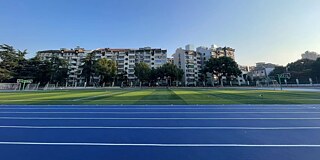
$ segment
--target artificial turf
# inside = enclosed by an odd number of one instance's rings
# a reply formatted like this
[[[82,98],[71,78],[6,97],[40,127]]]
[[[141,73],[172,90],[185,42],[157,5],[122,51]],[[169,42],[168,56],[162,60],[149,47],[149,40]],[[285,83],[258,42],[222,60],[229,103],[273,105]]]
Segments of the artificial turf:
[[[320,92],[286,91],[256,90],[234,89],[220,89],[214,88],[210,89],[200,88],[151,88],[145,89],[110,89],[88,90],[65,90],[43,91],[22,91],[0,92],[0,104],[73,104],[94,105],[113,104],[117,105],[126,104],[152,105],[161,104],[171,105],[172,104],[252,104],[320,104]]]

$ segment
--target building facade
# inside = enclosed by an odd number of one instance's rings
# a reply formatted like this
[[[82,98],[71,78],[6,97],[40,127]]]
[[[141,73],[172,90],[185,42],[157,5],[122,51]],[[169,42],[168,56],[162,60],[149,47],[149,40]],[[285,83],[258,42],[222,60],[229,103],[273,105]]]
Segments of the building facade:
[[[95,54],[96,60],[103,58],[105,58],[111,60],[116,61],[117,65],[117,73],[119,74],[123,74],[127,77],[129,81],[134,81],[136,78],[134,71],[135,64],[142,62],[148,64],[150,68],[157,68],[161,66],[167,62],[167,50],[161,49],[155,49],[148,47],[144,47],[146,48],[132,49],[113,49],[107,48],[94,50],[93,53]]]
[[[215,56],[214,58],[225,57],[229,57],[233,59],[234,61],[235,59],[235,49],[228,47],[218,47],[217,49],[216,47]]]
[[[91,52],[91,50],[86,50],[83,48],[77,47],[73,49],[70,49],[62,48],[59,50],[46,50],[37,52],[37,55],[42,61],[49,60],[53,57],[57,57],[64,60],[68,63],[68,83],[74,85],[72,86],[76,86],[78,84],[84,83],[84,79],[85,78],[81,77],[81,73],[82,69],[81,70],[82,61],[87,55],[87,54]]]
[[[258,63],[256,63],[256,65],[250,72],[250,76],[254,79],[263,79],[270,78],[268,77],[271,72],[276,68],[274,67],[280,66],[278,65],[270,63],[260,62]]]
[[[204,67],[205,63],[205,62],[211,58],[228,57],[233,58],[231,59],[235,60],[235,49],[228,47],[217,47],[216,45],[212,45],[209,49],[209,47],[200,46],[195,50],[201,54],[201,62]]]
[[[82,48],[78,47],[77,48],[68,50],[67,49],[39,51],[38,54],[41,60],[50,60],[51,57],[56,56],[67,61],[69,65],[68,72],[69,76],[68,81],[70,83],[74,86],[77,84],[83,84],[85,80],[81,75],[82,71],[83,59],[90,53],[94,54],[94,59],[97,60],[104,58],[115,61],[117,64],[117,74],[121,74],[127,77],[128,81],[134,81],[136,78],[134,72],[134,68],[136,63],[144,62],[150,66],[150,68],[157,68],[161,66],[167,62],[167,50],[161,49],[156,49],[148,47],[136,49],[115,49],[107,48],[92,50],[86,50]],[[93,77],[98,81],[99,77]]]
[[[173,59],[174,63],[176,66],[184,71],[184,73],[182,81],[183,85],[188,86],[196,86],[199,79],[200,72],[202,68],[201,60],[201,56],[200,53],[193,50],[187,50],[190,48],[186,47],[186,49],[178,48],[176,51],[173,55]]]

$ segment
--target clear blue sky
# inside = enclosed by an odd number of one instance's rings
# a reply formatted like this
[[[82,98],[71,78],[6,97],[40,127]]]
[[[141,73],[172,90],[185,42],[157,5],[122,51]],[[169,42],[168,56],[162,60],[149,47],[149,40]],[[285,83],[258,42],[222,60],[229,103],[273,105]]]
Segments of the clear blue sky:
[[[78,45],[87,49],[93,49],[106,47],[115,48],[135,48],[147,46],[166,48],[170,56],[177,47],[182,47],[186,44],[190,43],[196,46],[209,46],[214,43],[220,46],[229,46],[236,49],[236,59],[239,64],[252,65],[261,61],[283,64],[297,60],[302,52],[309,50],[320,52],[320,0],[314,0],[49,0],[0,0],[1,7],[0,12],[0,43],[10,44],[19,49],[28,49],[31,58],[36,51],[47,49],[72,48]]]

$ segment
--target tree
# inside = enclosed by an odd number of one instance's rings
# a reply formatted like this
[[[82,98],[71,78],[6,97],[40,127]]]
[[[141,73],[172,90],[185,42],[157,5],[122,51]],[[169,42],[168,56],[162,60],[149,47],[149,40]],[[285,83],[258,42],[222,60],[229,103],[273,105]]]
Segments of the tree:
[[[0,82],[2,82],[7,80],[11,78],[12,78],[11,73],[6,69],[0,68]]]
[[[68,64],[65,60],[58,58],[60,57],[54,56],[50,59],[49,63],[50,73],[49,71],[50,78],[50,82],[57,83],[63,83],[68,77]]]
[[[282,74],[287,72],[287,68],[283,66],[279,66],[275,67],[275,69],[271,72],[270,72],[269,76],[270,78],[278,81],[278,75]],[[272,77],[274,78],[271,78]]]
[[[116,74],[117,74],[117,66],[115,61],[109,60],[105,58],[101,58],[103,59],[99,59],[95,65],[96,73],[101,76],[100,81],[100,82],[104,83],[105,82],[109,82],[113,81],[114,82]]]
[[[96,62],[95,57],[95,53],[93,52],[91,53],[89,53],[83,61],[83,65],[81,67],[82,69],[81,76],[83,76],[88,84],[91,85],[92,83],[93,78],[95,73],[95,64]]]
[[[241,75],[241,71],[238,67],[238,65],[232,58],[228,57],[222,57],[218,58],[210,58],[206,63],[205,71],[210,73],[218,78],[222,85],[222,78],[225,77],[227,78],[227,81],[229,81],[238,76]]]
[[[312,66],[315,61],[313,60],[306,59],[302,59],[288,64],[287,67],[288,72],[291,74],[291,78],[288,82],[295,83],[295,79],[299,79],[300,83],[309,83],[309,78],[313,78],[312,73]]]
[[[152,86],[153,85],[157,82],[158,77],[159,77],[156,69],[152,68],[150,71],[149,78],[149,84],[150,82]]]
[[[123,87],[125,84],[126,86],[128,81],[127,72],[126,71],[122,71],[122,72],[116,75],[117,80],[117,84]]]
[[[51,70],[50,62],[46,60],[47,61],[40,61],[40,59],[36,57],[36,58],[31,59],[31,61],[34,61],[30,63],[37,64],[36,68],[37,72],[34,72],[37,74],[34,74],[34,80],[35,82],[39,82],[43,84],[45,84],[49,82],[50,80],[50,76],[51,78],[50,74]]]
[[[318,82],[318,80],[320,77],[320,58],[318,58],[312,65],[312,75]]]
[[[207,80],[207,73],[203,68],[199,73],[199,81],[203,83],[203,85],[204,87]]]
[[[2,80],[16,79],[17,76],[19,76],[18,73],[23,67],[23,66],[26,62],[25,56],[27,53],[26,49],[25,51],[15,50],[12,46],[5,44],[1,45],[0,46],[0,68],[2,69],[2,73],[5,73],[5,77],[7,78]]]
[[[147,66],[149,65],[143,62],[139,62],[141,63],[136,64],[134,68],[135,73],[134,73],[135,75],[142,83],[148,81],[149,79],[151,70],[149,66]]]
[[[154,72],[153,79],[156,75],[157,78],[169,80],[169,83],[167,84],[171,85],[171,82],[174,81],[181,81],[182,78],[184,73],[182,69],[179,69],[176,65],[169,63],[167,63],[158,68],[153,71]]]

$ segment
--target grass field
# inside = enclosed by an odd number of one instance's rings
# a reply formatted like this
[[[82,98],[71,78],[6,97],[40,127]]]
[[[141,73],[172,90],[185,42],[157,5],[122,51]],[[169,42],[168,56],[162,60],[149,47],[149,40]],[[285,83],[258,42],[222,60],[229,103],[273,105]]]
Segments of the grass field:
[[[0,104],[86,104],[92,105],[103,104],[154,104],[201,104],[320,104],[320,92],[280,91],[254,90],[226,89],[209,89],[191,88],[189,89],[118,89],[96,90],[67,90],[45,91],[11,92],[0,92]]]

